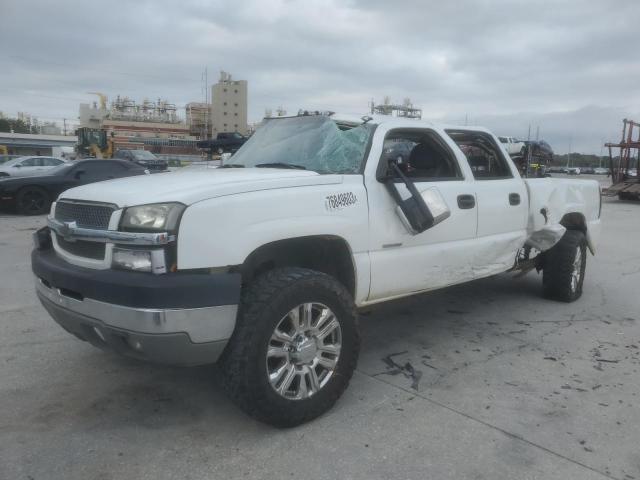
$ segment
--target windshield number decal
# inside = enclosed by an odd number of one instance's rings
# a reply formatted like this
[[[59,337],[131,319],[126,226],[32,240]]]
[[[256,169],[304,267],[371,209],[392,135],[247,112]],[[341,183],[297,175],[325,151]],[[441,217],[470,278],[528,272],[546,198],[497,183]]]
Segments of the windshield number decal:
[[[328,195],[325,200],[325,206],[328,211],[340,210],[343,208],[353,205],[357,203],[357,199],[356,195],[352,192],[348,192],[344,193],[336,194],[332,195]]]

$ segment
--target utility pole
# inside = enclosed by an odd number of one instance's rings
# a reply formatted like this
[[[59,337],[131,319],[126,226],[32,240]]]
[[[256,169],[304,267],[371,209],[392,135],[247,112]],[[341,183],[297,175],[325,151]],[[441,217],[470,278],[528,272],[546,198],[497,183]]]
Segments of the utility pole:
[[[540,140],[539,139],[539,126],[537,126],[536,133],[536,141]]]
[[[66,136],[67,134],[66,122],[66,118],[63,118],[63,135]]]
[[[528,129],[527,141],[530,141],[531,133],[531,124],[529,124]]]
[[[604,144],[604,139],[601,139],[600,144],[600,148],[599,163],[599,167],[602,168],[602,164],[603,154],[602,156]]]
[[[209,139],[209,132],[208,128],[209,120],[210,105],[209,100],[208,73],[208,67],[205,67],[205,102],[206,106],[205,119],[205,139]]]

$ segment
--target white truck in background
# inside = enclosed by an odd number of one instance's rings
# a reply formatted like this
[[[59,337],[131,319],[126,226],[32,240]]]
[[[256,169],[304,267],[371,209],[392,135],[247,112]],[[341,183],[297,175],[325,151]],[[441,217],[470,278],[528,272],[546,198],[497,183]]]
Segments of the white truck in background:
[[[524,142],[514,137],[508,136],[500,136],[498,138],[505,148],[510,155],[520,155],[524,153],[525,146]]]
[[[223,167],[114,180],[67,190],[53,203],[46,228],[36,232],[32,262],[38,296],[53,318],[66,330],[96,346],[141,359],[177,365],[220,364],[227,392],[243,410],[263,421],[279,426],[295,426],[327,412],[345,390],[356,366],[359,351],[358,308],[513,270],[541,270],[544,295],[568,303],[581,297],[588,251],[594,254],[600,230],[600,189],[596,181],[548,178],[522,179],[498,138],[483,128],[443,127],[426,122],[390,117],[373,118],[330,114],[268,119]],[[406,159],[387,155],[399,143],[410,153]]]

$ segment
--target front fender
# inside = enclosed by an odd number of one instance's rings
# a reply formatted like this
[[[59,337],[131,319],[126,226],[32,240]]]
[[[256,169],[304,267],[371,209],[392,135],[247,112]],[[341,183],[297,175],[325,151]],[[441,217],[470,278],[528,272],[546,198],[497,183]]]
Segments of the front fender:
[[[366,192],[360,176],[352,176],[340,185],[321,185],[258,191],[220,197],[196,203],[187,208],[182,217],[178,238],[178,269],[213,268],[242,264],[252,251],[265,244],[284,239],[315,235],[330,235],[345,238],[354,255],[368,250],[368,213]],[[327,196],[348,192],[352,193],[355,201],[349,205],[333,209],[326,205]]]

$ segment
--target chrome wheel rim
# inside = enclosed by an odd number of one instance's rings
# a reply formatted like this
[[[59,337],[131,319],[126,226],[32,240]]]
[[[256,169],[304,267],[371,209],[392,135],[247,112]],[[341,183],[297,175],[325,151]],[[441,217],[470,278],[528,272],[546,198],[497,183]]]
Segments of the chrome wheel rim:
[[[572,292],[576,292],[579,284],[582,273],[582,248],[578,247],[576,253],[573,264],[573,267],[571,275],[571,288]]]
[[[268,379],[274,391],[283,397],[292,400],[302,400],[317,394],[329,381],[334,374],[339,360],[342,340],[341,327],[334,313],[325,305],[318,303],[304,303],[290,310],[280,321],[275,328],[270,338],[266,356],[266,363]]]

